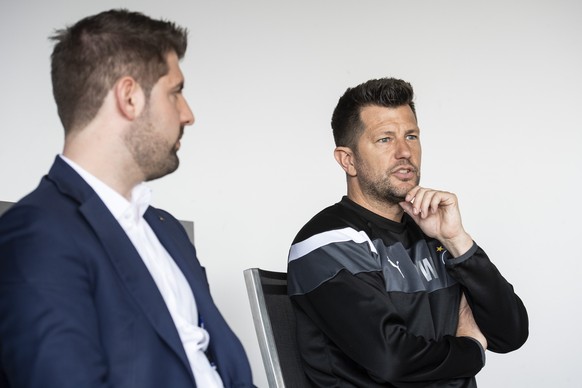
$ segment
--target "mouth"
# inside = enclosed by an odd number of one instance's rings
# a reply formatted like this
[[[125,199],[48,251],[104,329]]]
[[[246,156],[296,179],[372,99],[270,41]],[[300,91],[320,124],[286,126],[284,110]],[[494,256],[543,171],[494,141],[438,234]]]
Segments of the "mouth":
[[[414,167],[410,165],[406,165],[402,166],[399,166],[395,168],[390,171],[390,174],[401,180],[410,180],[415,178],[417,174],[417,169]]]
[[[178,138],[175,144],[175,151],[178,151],[180,148],[181,143],[180,141],[184,133],[184,127],[181,127],[180,129],[180,133]]]

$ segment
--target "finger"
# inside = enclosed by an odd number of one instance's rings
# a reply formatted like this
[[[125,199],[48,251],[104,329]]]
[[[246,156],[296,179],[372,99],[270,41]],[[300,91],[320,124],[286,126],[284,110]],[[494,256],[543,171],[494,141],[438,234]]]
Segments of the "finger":
[[[429,214],[429,209],[436,193],[433,189],[421,188],[417,193],[414,200],[414,208],[415,214],[417,214],[422,218],[426,218]]]
[[[423,201],[424,193],[426,190],[425,188],[418,186],[417,186],[410,190],[406,197],[407,201],[411,203],[413,207],[412,209],[412,213],[416,215],[420,213],[422,201]]]
[[[409,202],[404,202],[404,201],[399,203],[403,210],[412,218],[414,222],[418,224],[419,220],[419,218],[418,216],[414,214],[413,207],[413,205]]]
[[[433,213],[436,213],[441,207],[455,204],[457,201],[455,194],[449,192],[443,191],[438,191],[436,195],[434,196],[430,206]]]
[[[431,212],[434,213],[438,209],[439,197],[439,192],[433,190],[429,190],[424,193],[421,210],[421,216],[424,218],[428,217]],[[436,204],[436,207],[433,206]]]
[[[445,196],[445,193],[441,192],[435,192],[431,199],[429,207],[429,209],[433,214],[437,212]]]
[[[449,204],[455,201],[454,194],[448,192],[440,191],[429,189],[421,189],[417,194],[416,198],[414,202],[415,206],[418,206],[418,212],[424,219],[431,214],[435,214],[441,206]]]
[[[405,201],[408,202],[413,203],[418,192],[421,188],[420,186],[416,186],[410,190],[405,197]]]

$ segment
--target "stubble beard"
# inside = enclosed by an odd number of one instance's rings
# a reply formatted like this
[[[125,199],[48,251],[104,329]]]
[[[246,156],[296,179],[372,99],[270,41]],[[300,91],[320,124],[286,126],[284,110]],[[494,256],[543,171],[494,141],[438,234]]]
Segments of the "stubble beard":
[[[412,179],[404,181],[391,177],[391,172],[389,171],[384,175],[379,178],[371,177],[369,171],[365,169],[359,171],[357,176],[362,192],[376,201],[380,203],[384,203],[390,205],[396,205],[404,201],[407,194],[410,190],[419,184],[420,180],[420,170],[414,166],[415,177]],[[396,180],[401,184],[395,184],[392,180]],[[405,185],[402,183],[408,183]]]
[[[131,154],[136,164],[143,174],[145,181],[151,181],[162,177],[176,171],[179,165],[179,159],[177,155],[177,143],[171,144],[156,133],[156,129],[151,120],[149,108],[146,108],[146,110],[139,119],[134,122],[133,127],[125,138],[125,143]],[[183,126],[180,133],[183,134]]]

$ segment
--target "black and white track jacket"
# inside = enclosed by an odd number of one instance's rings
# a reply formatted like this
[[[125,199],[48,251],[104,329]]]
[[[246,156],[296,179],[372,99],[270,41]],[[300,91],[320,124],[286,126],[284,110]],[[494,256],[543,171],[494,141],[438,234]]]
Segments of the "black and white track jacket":
[[[307,376],[316,387],[476,387],[475,376],[485,364],[484,350],[478,342],[468,337],[455,337],[461,294],[465,293],[476,321],[487,340],[489,350],[502,353],[518,349],[528,337],[528,317],[524,305],[481,248],[475,245],[461,257],[453,258],[439,241],[426,236],[406,213],[401,223],[393,222],[365,209],[345,197],[340,202],[320,212],[301,229],[291,246],[288,267],[288,290],[294,306],[297,319],[297,335]]]

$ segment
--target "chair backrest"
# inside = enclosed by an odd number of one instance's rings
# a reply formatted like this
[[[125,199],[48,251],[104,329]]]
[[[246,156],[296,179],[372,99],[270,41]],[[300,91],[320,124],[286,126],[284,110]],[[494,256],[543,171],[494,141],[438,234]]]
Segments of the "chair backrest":
[[[304,388],[310,386],[304,373],[298,349],[295,328],[295,317],[291,303],[287,293],[287,274],[283,272],[273,272],[255,268],[244,270],[244,276],[250,303],[253,320],[270,388]]]
[[[13,204],[12,202],[0,201],[0,215],[10,208]]]

